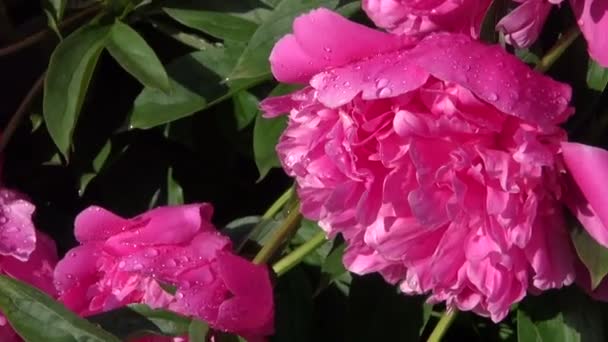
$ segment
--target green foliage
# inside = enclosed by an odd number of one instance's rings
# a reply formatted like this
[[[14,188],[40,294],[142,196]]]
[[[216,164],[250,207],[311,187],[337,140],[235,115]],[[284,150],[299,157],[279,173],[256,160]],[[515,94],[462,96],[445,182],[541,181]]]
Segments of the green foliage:
[[[95,342],[119,342],[118,338],[81,318],[37,289],[6,276],[0,274],[0,308],[18,334],[27,341],[72,342],[86,341]]]
[[[571,233],[574,246],[579,257],[589,272],[591,279],[591,286],[593,290],[599,285],[602,280],[608,273],[608,249],[596,242],[580,225],[573,228]]]

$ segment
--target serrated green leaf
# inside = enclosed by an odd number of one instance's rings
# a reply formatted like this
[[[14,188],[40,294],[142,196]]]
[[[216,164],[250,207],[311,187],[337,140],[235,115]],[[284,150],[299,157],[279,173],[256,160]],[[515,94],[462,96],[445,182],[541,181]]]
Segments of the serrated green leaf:
[[[193,29],[198,30],[220,39],[230,40],[242,42],[247,42],[259,26],[253,22],[240,17],[225,13],[219,12],[190,9],[169,8],[165,7],[164,12],[177,21]]]
[[[280,136],[286,127],[287,123],[286,117],[282,116],[270,119],[262,117],[261,110],[257,115],[255,120],[253,144],[254,156],[255,162],[260,176],[258,181],[263,179],[272,168],[281,166],[276,153],[275,148],[278,142]],[[287,94],[298,87],[288,85],[280,84],[270,92],[269,97]]]
[[[50,59],[47,75],[45,80],[43,105],[44,117],[49,134],[60,151],[67,159],[76,123],[96,64],[110,30],[110,26],[93,24],[81,28],[66,38],[57,46]]]
[[[335,0],[282,0],[275,8],[266,21],[260,25],[253,35],[228,78],[233,79],[260,77],[268,77],[270,74],[270,68],[268,57],[273,46],[281,37],[290,32],[294,18],[309,10],[320,7],[324,7],[332,9],[336,7],[339,1]]]
[[[608,249],[599,244],[596,240],[589,235],[585,229],[584,229],[578,225],[571,230],[571,237],[577,253],[579,257],[589,272],[591,279],[591,288],[594,289],[599,285],[602,280],[608,273]]]
[[[120,65],[128,72],[141,82],[144,86],[161,90],[165,92],[170,92],[170,86],[169,79],[164,67],[152,49],[137,32],[127,25],[117,20],[113,25],[106,46],[109,52]]]
[[[590,58],[588,64],[587,76],[586,80],[587,82],[587,86],[591,89],[596,90],[602,93],[608,84],[608,68],[605,68],[599,65],[597,62]]]
[[[248,126],[256,117],[258,110],[259,101],[254,95],[247,91],[243,91],[236,93],[233,97],[233,105],[234,111],[233,111],[236,122],[237,130],[241,130]]]
[[[189,341],[196,342],[205,342],[209,330],[209,326],[205,323],[199,320],[193,319],[189,326],[188,333]]]
[[[203,51],[199,51],[180,57],[167,66],[167,71],[169,75],[172,89],[171,94],[166,94],[153,88],[145,88],[136,99],[130,117],[130,124],[132,128],[138,128],[147,129],[188,116],[231,97],[234,94],[258,83],[264,79],[246,79],[233,82],[226,82],[225,77],[234,64],[240,50],[238,47],[216,47]]]
[[[191,319],[173,312],[161,309],[154,309],[142,304],[132,304],[125,307],[113,310],[103,313],[87,317],[88,320],[100,326],[110,332],[123,339],[131,337],[146,335],[155,335],[177,337],[184,336],[188,334]]]
[[[88,341],[93,342],[120,342],[118,338],[80,317],[36,288],[6,276],[0,274],[0,308],[18,334],[27,341],[70,342]]]

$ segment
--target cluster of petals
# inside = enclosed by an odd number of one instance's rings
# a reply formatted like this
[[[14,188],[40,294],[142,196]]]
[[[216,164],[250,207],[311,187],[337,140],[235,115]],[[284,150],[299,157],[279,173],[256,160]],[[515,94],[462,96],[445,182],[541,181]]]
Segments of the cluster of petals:
[[[464,34],[432,33],[423,38],[387,34],[351,22],[328,10],[320,9],[295,19],[293,33],[282,38],[273,49],[270,58],[273,74],[281,82],[305,84],[304,88],[288,95],[267,99],[261,104],[268,118],[289,112],[288,125],[276,149],[286,173],[296,178],[303,215],[318,222],[331,235],[341,233],[349,244],[343,260],[350,271],[357,273],[378,272],[407,294],[429,294],[431,302],[444,302],[451,308],[470,310],[498,322],[507,315],[511,305],[521,300],[528,292],[558,288],[572,283],[575,277],[574,256],[561,209],[565,165],[559,153],[567,135],[559,126],[573,111],[568,105],[571,95],[570,87],[531,70],[523,63],[497,46],[485,45]]]
[[[491,2],[487,0],[363,0],[363,9],[378,27],[386,29],[395,34],[417,35],[437,31],[441,31],[470,34],[473,38],[479,38],[482,22]],[[504,34],[506,42],[519,48],[529,47],[537,40],[553,7],[562,4],[565,0],[513,0],[518,4],[515,8],[498,22],[496,29]],[[570,5],[579,26],[588,43],[590,55],[603,66],[608,67],[608,43],[603,34],[608,31],[608,3],[604,0],[569,0]]]
[[[102,208],[93,206],[86,209],[77,216],[75,223],[75,234],[80,245],[71,250],[57,265],[54,275],[54,282],[59,294],[59,300],[71,309],[83,316],[104,312],[133,303],[143,303],[155,308],[165,308],[190,316],[197,317],[209,323],[213,329],[235,333],[254,341],[262,339],[273,332],[273,305],[272,288],[268,272],[265,266],[254,264],[232,253],[230,240],[218,232],[210,222],[213,210],[210,204],[192,204],[157,208],[133,218],[125,219]]]
[[[58,259],[55,243],[43,233],[36,231],[32,218],[35,208],[23,194],[7,188],[0,188],[0,274],[14,278],[34,286],[52,296],[56,297],[56,292],[53,286],[53,270]],[[8,323],[5,317],[0,314],[0,341],[16,341],[20,340]]]
[[[517,47],[527,47],[536,41],[554,5],[561,5],[564,0],[515,0],[520,4],[497,24],[497,29],[505,34],[505,38],[508,43]],[[580,28],[588,43],[589,54],[602,65],[608,67],[608,42],[604,36],[608,29],[608,2],[601,0],[570,0],[570,4]]]
[[[364,10],[378,27],[386,29],[395,34],[419,35],[435,31],[444,31],[465,33],[478,38],[483,20],[492,0],[363,0],[362,5]]]

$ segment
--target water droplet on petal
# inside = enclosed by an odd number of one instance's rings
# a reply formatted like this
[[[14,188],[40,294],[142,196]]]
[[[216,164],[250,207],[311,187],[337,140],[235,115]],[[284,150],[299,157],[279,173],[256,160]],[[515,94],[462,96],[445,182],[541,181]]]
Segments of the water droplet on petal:
[[[392,93],[392,90],[389,88],[383,88],[379,90],[378,96],[381,98],[389,97]]]
[[[492,92],[491,91],[488,95],[488,99],[491,101],[497,101],[498,99],[498,95],[496,93]]]
[[[376,85],[378,89],[383,88],[387,86],[389,82],[388,79],[382,78],[380,79],[378,79]]]

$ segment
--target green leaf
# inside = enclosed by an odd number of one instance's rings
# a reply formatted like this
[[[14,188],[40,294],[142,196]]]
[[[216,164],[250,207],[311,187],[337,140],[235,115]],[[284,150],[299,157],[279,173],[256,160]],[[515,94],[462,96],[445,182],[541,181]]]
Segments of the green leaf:
[[[175,205],[184,204],[184,199],[183,190],[179,183],[174,179],[173,174],[173,170],[171,167],[168,169],[167,180],[167,205]]]
[[[291,31],[294,18],[309,10],[320,7],[324,7],[332,9],[338,5],[338,0],[282,0],[275,8],[267,20],[259,26],[255,33],[254,33],[231,73],[228,78],[233,79],[260,77],[264,77],[270,75],[270,66],[268,60],[271,50],[275,43],[283,36]]]
[[[51,56],[44,87],[43,111],[47,128],[52,139],[62,154],[67,158],[77,120],[97,61],[102,50],[110,28],[106,26],[93,24],[81,28],[69,36],[59,44]]]
[[[579,224],[571,230],[571,237],[577,253],[580,259],[586,267],[591,277],[591,288],[594,289],[599,285],[602,280],[608,273],[608,249],[607,249],[598,243]]]
[[[164,67],[152,49],[137,32],[127,25],[117,20],[112,27],[111,32],[106,47],[115,60],[127,71],[147,87],[159,89],[165,92],[170,92],[170,86],[169,79]]]
[[[407,296],[398,292],[397,288],[387,283],[377,274],[363,276],[353,276],[349,298],[349,313],[347,325],[358,328],[348,330],[346,340],[354,342],[361,341],[418,341],[421,328],[425,325],[429,315],[425,311],[424,304],[425,298],[421,296]]]
[[[205,342],[209,330],[209,326],[205,323],[199,320],[193,319],[190,324],[188,332],[189,341],[196,342]]]
[[[280,0],[261,0],[263,3],[269,6],[274,8],[275,7],[282,1]]]
[[[608,83],[608,68],[604,68],[597,63],[597,62],[590,58],[589,61],[587,73],[587,84],[590,89],[596,90],[602,93],[606,87]]]
[[[18,334],[27,341],[70,342],[86,341],[93,342],[120,342],[118,338],[92,324],[86,320],[79,317],[74,313],[39,290],[31,286],[0,274],[0,308]]]
[[[361,11],[361,1],[354,1],[339,7],[336,10],[336,12],[345,17],[349,18],[353,16]]]
[[[96,177],[103,167],[106,161],[107,161],[112,149],[112,145],[111,140],[108,140],[97,154],[92,163],[92,172],[87,172],[82,175],[80,179],[79,188],[79,194],[83,195],[90,181]]]
[[[260,176],[258,181],[262,180],[272,168],[281,166],[280,162],[276,154],[275,148],[278,142],[280,136],[286,127],[287,121],[285,115],[270,119],[262,118],[262,111],[257,113],[254,129],[253,145],[255,162]],[[269,97],[287,94],[298,87],[282,84],[280,84],[272,90]]]
[[[174,19],[186,26],[203,32],[220,39],[230,40],[242,42],[247,42],[256,30],[258,26],[256,23],[227,13],[191,9],[163,8],[166,13]]]
[[[125,307],[95,315],[87,317],[88,320],[98,325],[122,339],[126,339],[130,337],[146,335],[156,335],[178,337],[187,335],[189,330],[191,319],[173,312],[161,309],[154,309],[142,304],[132,304]]]
[[[292,247],[296,247],[310,240],[318,233],[322,231],[316,222],[305,219],[302,219],[301,224],[291,242]],[[332,249],[333,244],[333,240],[327,240],[325,243],[306,256],[303,260],[305,263],[316,266],[321,266]]]
[[[249,92],[245,91],[237,92],[233,97],[233,103],[234,111],[233,111],[235,118],[237,130],[241,130],[248,126],[256,117],[258,110],[259,101],[254,95]]]
[[[556,341],[583,342],[606,341],[607,336],[604,327],[601,308],[599,303],[595,302],[572,286],[566,290],[547,292],[540,296],[528,296],[524,302],[519,306],[517,314],[517,333],[519,342],[549,342]]]
[[[198,51],[178,58],[167,66],[167,71],[169,75],[172,89],[171,94],[166,94],[161,91],[150,88],[145,88],[136,99],[130,117],[131,128],[138,128],[147,129],[186,117],[229,98],[236,93],[260,82],[260,79],[249,79],[232,82],[226,82],[225,77],[234,64],[240,48],[230,47],[217,47],[202,51]]]
[[[59,30],[58,23],[62,21],[63,16],[67,2],[67,0],[43,0],[43,5],[44,11],[47,17],[47,22],[49,27],[61,38],[61,34]]]

